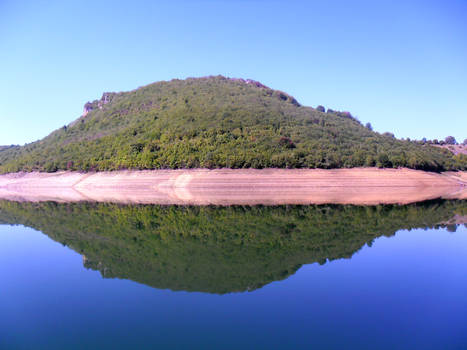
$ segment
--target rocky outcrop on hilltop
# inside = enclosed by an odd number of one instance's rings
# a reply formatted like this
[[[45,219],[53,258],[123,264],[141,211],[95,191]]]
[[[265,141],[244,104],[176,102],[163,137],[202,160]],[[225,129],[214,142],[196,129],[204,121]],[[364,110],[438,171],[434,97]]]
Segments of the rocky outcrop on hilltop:
[[[90,112],[93,110],[97,109],[101,109],[107,104],[111,102],[116,93],[110,92],[104,92],[100,100],[95,100],[91,102],[88,102],[84,105],[82,117],[84,117]]]

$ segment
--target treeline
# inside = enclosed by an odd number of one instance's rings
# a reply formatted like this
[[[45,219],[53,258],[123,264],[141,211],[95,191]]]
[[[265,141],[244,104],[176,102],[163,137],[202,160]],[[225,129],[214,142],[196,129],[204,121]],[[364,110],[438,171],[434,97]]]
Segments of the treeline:
[[[437,145],[457,145],[461,144],[462,145],[467,146],[467,139],[466,139],[461,143],[457,142],[457,140],[452,136],[447,136],[444,140],[440,140],[436,139],[431,140],[424,138],[420,140],[416,140],[412,141],[415,142],[424,145],[422,144]]]
[[[406,140],[397,140],[391,133],[380,134],[371,130],[371,125],[363,126],[351,113],[300,106],[294,98],[282,92],[270,89],[258,83],[221,77],[209,77],[156,83],[127,93],[105,94],[100,102],[94,101],[87,114],[71,124],[56,131],[44,139],[21,147],[14,147],[0,152],[0,172],[73,170],[92,171],[131,169],[191,168],[265,168],[269,167],[295,168],[402,167],[435,171],[467,169],[467,155],[454,155],[447,150]]]

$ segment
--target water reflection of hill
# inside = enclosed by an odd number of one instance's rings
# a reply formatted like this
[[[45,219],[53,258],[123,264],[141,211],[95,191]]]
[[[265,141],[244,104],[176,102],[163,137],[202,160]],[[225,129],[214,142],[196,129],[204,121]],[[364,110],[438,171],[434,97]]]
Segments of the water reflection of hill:
[[[467,201],[434,201],[403,206],[385,205],[368,207],[346,206],[236,207],[190,207],[88,203],[59,204],[54,202],[38,203],[24,203],[0,201],[0,223],[25,225],[41,231],[54,240],[70,247],[82,255],[85,267],[100,271],[104,277],[130,279],[156,288],[217,293],[237,292],[257,289],[273,281],[287,278],[303,265],[316,262],[322,264],[329,260],[349,258],[365,244],[371,245],[374,239],[381,236],[390,236],[400,229],[434,227],[442,223],[450,223],[452,218],[465,217],[467,210]]]

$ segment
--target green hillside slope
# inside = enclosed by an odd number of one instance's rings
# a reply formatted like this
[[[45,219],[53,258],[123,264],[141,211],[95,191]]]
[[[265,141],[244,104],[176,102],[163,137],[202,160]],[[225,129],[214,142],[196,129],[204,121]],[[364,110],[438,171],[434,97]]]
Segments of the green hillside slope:
[[[285,167],[334,168],[367,166],[390,167],[405,167],[437,171],[467,168],[467,157],[463,155],[453,156],[449,151],[414,142],[397,140],[390,134],[381,135],[366,128],[348,112],[322,112],[310,107],[301,106],[293,97],[250,80],[230,79],[221,76],[155,83],[126,93],[105,93],[101,100],[85,104],[87,113],[71,124],[55,131],[42,140],[20,147],[8,148],[0,152],[0,172],[76,170],[157,169],[157,168],[216,167],[244,168]]]

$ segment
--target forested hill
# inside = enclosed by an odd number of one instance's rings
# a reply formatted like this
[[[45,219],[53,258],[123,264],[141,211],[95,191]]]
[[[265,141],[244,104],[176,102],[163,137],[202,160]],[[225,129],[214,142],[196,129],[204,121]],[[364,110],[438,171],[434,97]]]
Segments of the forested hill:
[[[0,172],[76,170],[96,170],[218,167],[241,168],[287,167],[330,168],[372,166],[385,167],[405,167],[437,171],[467,168],[467,155],[453,155],[449,151],[417,142],[396,139],[391,133],[379,134],[365,127],[349,113],[302,106],[292,97],[280,91],[273,90],[255,81],[216,76],[154,83],[129,92],[117,93],[104,93],[101,99],[86,104],[82,117],[58,130],[41,140],[21,147],[17,146],[0,150]]]

